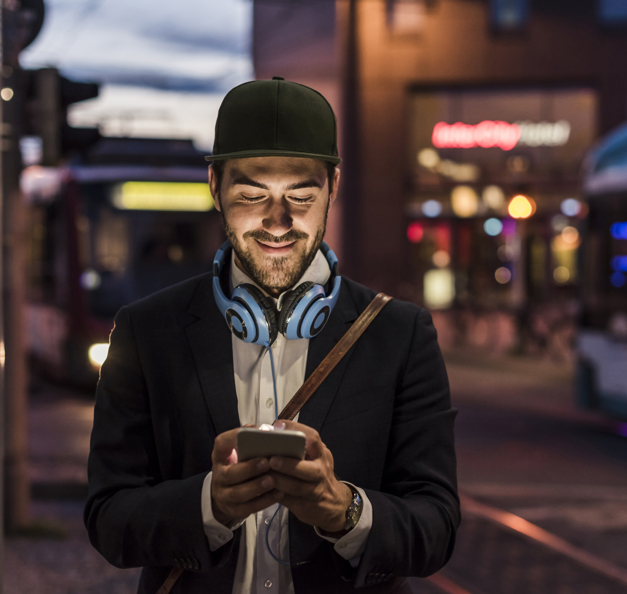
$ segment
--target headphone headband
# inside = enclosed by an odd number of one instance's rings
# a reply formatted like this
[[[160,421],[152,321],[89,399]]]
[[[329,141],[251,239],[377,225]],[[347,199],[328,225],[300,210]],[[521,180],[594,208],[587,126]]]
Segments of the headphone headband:
[[[341,283],[337,257],[324,241],[320,248],[331,270],[331,293],[327,296],[322,285],[310,282],[304,282],[287,292],[283,298],[281,313],[278,316],[272,300],[264,295],[256,286],[246,283],[238,286],[234,289],[230,299],[224,294],[220,282],[220,276],[230,256],[232,247],[228,239],[216,253],[213,264],[213,291],[216,303],[231,330],[237,338],[247,342],[264,346],[271,346],[279,331],[289,339],[313,338],[323,329],[338,299]]]

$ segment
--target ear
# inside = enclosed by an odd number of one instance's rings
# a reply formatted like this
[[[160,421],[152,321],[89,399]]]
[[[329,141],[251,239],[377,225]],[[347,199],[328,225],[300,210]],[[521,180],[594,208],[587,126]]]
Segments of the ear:
[[[329,196],[329,200],[330,204],[334,201],[337,195],[340,179],[340,169],[336,167],[333,179],[333,189]]]
[[[221,211],[221,207],[219,199],[219,189],[217,183],[217,178],[214,171],[212,166],[210,165],[208,169],[208,182],[210,187],[210,191],[215,203],[216,210]]]

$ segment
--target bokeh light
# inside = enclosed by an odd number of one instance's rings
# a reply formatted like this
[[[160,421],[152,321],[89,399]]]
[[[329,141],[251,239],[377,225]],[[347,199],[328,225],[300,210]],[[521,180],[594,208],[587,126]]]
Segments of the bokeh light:
[[[614,223],[611,227],[611,234],[614,239],[627,239],[627,222],[620,222]]]
[[[424,202],[422,206],[422,211],[425,216],[432,218],[436,217],[440,215],[442,211],[442,206],[440,202],[436,200],[429,200]]]
[[[504,210],[505,202],[505,196],[503,191],[498,185],[488,185],[483,189],[482,198],[485,205],[492,210],[500,211]]]
[[[407,236],[408,240],[412,243],[419,243],[422,239],[424,235],[424,230],[422,225],[419,222],[415,221],[408,225],[407,230]]]
[[[535,203],[531,198],[521,195],[516,195],[510,202],[508,206],[508,211],[511,216],[516,219],[523,219],[528,218],[534,214],[535,210]]]
[[[563,229],[562,233],[562,237],[563,241],[567,244],[577,244],[579,240],[579,233],[576,227],[568,226]]]
[[[625,275],[621,272],[615,272],[611,277],[611,284],[615,287],[619,288],[623,287],[627,283],[627,279]]]
[[[503,226],[502,235],[505,237],[512,237],[516,235],[517,224],[515,220],[511,219],[506,219],[502,221]]]
[[[429,169],[433,169],[437,167],[440,162],[440,158],[438,153],[435,149],[429,148],[424,148],[418,152],[417,159],[418,163],[422,166]]]
[[[562,201],[560,207],[561,210],[564,215],[572,217],[577,216],[581,211],[581,203],[577,200],[573,198],[569,198]]]
[[[88,269],[80,275],[79,282],[82,287],[87,290],[93,290],[99,287],[101,283],[101,278],[100,274],[96,271],[92,269]]]
[[[450,263],[450,257],[449,253],[444,250],[438,250],[433,254],[432,260],[434,265],[439,268],[443,268],[447,267]]]
[[[98,343],[90,346],[88,352],[88,356],[90,361],[95,367],[99,367],[103,364],[107,357],[109,348],[109,343]]]
[[[485,221],[484,226],[484,230],[488,235],[493,236],[497,236],[502,232],[503,228],[503,224],[499,219],[495,218],[490,218]]]
[[[567,283],[570,279],[571,275],[569,269],[564,266],[559,266],[554,269],[553,274],[554,279],[558,284],[562,284]]]
[[[455,285],[453,272],[449,269],[443,268],[428,270],[424,275],[423,296],[425,305],[429,308],[437,309],[450,307],[454,301],[455,295]]]
[[[511,271],[506,267],[501,267],[496,270],[495,274],[495,278],[499,284],[506,284],[511,280],[512,276]]]
[[[451,203],[454,213],[458,216],[464,218],[472,217],[477,213],[479,201],[476,191],[471,186],[461,185],[454,188],[451,193]]]
[[[627,272],[627,256],[614,256],[611,261],[613,269],[617,271]]]

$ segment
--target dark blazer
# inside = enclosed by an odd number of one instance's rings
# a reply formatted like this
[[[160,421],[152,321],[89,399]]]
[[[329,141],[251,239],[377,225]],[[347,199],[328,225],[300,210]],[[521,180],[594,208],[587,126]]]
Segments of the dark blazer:
[[[240,426],[233,372],[231,334],[214,301],[210,273],[183,282],[119,310],[111,336],[109,355],[102,368],[97,393],[89,463],[89,494],[84,517],[92,544],[112,564],[119,567],[143,567],[139,593],[155,594],[173,565],[187,569],[175,587],[173,593],[231,593],[241,534],[213,553],[204,534],[201,511],[201,488],[210,467],[213,444],[218,433]],[[451,409],[447,376],[428,311],[395,299],[388,304],[301,411],[299,421],[316,429],[334,456],[336,475],[365,489],[373,507],[373,526],[357,570],[333,551],[332,545],[289,514],[290,558],[296,593],[343,592],[364,586],[371,592],[392,592],[401,576],[426,576],[440,569],[451,555],[460,518],[453,436],[455,411]],[[307,377],[374,297],[374,291],[343,278],[339,300],[324,330],[310,341],[306,370]]]

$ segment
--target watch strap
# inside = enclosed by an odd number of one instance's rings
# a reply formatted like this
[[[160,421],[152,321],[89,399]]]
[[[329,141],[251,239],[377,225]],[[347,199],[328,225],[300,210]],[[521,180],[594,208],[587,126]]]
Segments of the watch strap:
[[[325,536],[332,538],[341,538],[350,532],[357,524],[361,516],[363,508],[363,500],[358,490],[349,483],[344,483],[351,489],[353,496],[345,514],[345,524],[342,530],[335,532],[330,532],[319,529]]]

